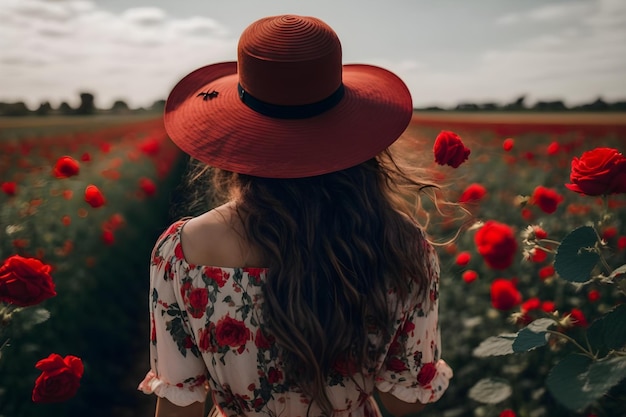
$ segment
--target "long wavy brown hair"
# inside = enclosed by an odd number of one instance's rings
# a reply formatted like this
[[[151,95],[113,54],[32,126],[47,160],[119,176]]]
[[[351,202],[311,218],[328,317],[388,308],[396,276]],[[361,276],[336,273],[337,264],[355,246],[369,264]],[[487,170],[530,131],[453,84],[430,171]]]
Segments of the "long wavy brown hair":
[[[364,372],[373,371],[377,359],[390,338],[396,309],[406,301],[412,285],[417,285],[423,295],[428,284],[420,242],[424,238],[414,217],[416,205],[421,191],[434,185],[419,181],[398,166],[386,150],[378,156],[357,166],[324,175],[295,179],[272,179],[255,177],[212,169],[212,180],[215,196],[234,200],[249,243],[260,250],[269,270],[264,290],[263,312],[266,329],[275,339],[281,351],[286,377],[309,395],[327,415],[332,415],[332,407],[325,390],[329,375],[338,363],[350,363],[350,368]],[[397,294],[397,305],[390,305],[389,290]],[[375,332],[380,342],[373,346],[369,336]]]

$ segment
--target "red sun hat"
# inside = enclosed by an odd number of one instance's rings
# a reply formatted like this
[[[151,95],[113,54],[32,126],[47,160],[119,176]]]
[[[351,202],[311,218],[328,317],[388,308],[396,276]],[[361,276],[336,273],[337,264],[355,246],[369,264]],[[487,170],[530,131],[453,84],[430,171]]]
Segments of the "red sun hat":
[[[171,91],[165,106],[164,123],[168,135],[181,149],[192,157],[213,167],[248,175],[271,178],[297,178],[319,175],[355,166],[377,155],[399,138],[410,122],[413,110],[410,92],[401,79],[385,69],[369,65],[342,65],[341,44],[336,34],[327,24],[316,18],[291,15],[281,15],[258,20],[243,31],[238,44],[238,62],[225,62],[202,67],[185,76]]]

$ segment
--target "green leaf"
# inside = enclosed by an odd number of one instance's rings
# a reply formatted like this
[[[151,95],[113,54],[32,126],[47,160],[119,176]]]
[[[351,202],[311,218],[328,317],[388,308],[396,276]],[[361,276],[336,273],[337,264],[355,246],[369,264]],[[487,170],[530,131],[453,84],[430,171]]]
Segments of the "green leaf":
[[[28,317],[25,318],[23,326],[26,331],[30,331],[35,325],[40,324],[48,320],[51,316],[49,311],[43,308],[37,308],[29,312]]]
[[[482,403],[489,404],[497,404],[507,399],[512,393],[512,389],[508,382],[503,380],[490,378],[484,378],[479,381],[469,390],[468,394],[469,398]]]
[[[537,333],[540,332],[544,332],[550,327],[554,325],[555,325],[555,321],[551,319],[547,318],[543,318],[532,321],[526,328],[533,332]]]
[[[528,328],[523,328],[517,335],[512,345],[512,348],[515,353],[517,353],[529,351],[541,346],[545,345],[547,342],[546,333],[545,331],[537,333],[533,331]]]
[[[585,397],[577,394],[582,391],[580,386],[581,382],[578,378],[585,373],[592,360],[588,357],[576,354],[570,354],[558,363],[550,372],[546,381],[546,385],[551,393],[558,401],[571,410],[577,410],[585,408],[589,402]]]
[[[547,387],[556,400],[572,411],[582,411],[605,394],[614,386],[626,377],[626,357],[613,357],[594,362],[588,357],[577,354],[570,354],[557,364],[550,372],[546,381]]]
[[[501,335],[489,337],[485,340],[477,347],[473,350],[473,355],[477,357],[500,356],[514,353],[512,346],[516,336],[516,334],[501,334]]]
[[[558,274],[563,278],[571,282],[583,283],[589,280],[592,271],[599,261],[599,255],[595,250],[595,246],[598,241],[597,233],[593,227],[587,226],[583,226],[574,230],[565,237],[558,248],[555,257],[554,267]]]
[[[604,323],[604,339],[608,348],[616,350],[626,348],[626,304],[622,304],[617,307],[605,315],[603,319]]]

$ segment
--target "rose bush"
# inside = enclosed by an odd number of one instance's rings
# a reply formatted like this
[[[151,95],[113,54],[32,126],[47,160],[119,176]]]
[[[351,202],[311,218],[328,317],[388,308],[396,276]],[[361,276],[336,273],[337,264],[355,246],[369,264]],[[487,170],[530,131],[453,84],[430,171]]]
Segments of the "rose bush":
[[[46,269],[31,261],[19,263],[19,269],[2,267],[0,313],[0,376],[0,414],[6,416],[53,417],[131,415],[128,410],[143,403],[143,396],[136,398],[132,394],[136,386],[135,365],[145,346],[139,339],[150,340],[150,333],[143,328],[145,311],[142,299],[147,290],[145,261],[160,230],[169,220],[170,199],[183,168],[181,154],[167,138],[160,120],[94,120],[93,124],[78,122],[72,118],[67,125],[55,127],[53,135],[43,126],[10,127],[5,120],[0,133],[0,184],[13,184],[0,190],[0,262],[13,256],[37,260],[51,268],[56,296],[26,307],[16,305],[18,298],[33,303],[38,301],[33,280],[16,279],[15,275],[25,276],[24,266],[41,273]],[[66,393],[56,391],[49,372],[38,372],[33,365],[52,352],[67,352],[84,361],[91,377],[81,379],[81,387],[71,399],[51,406],[33,403],[33,390],[36,398],[62,399]],[[35,390],[32,384],[41,376]],[[72,376],[63,371],[63,378]],[[88,192],[87,185],[96,186]],[[101,381],[116,381],[112,385]]]
[[[503,410],[521,416],[581,417],[622,415],[626,387],[620,355],[626,350],[626,342],[614,336],[626,333],[624,311],[616,308],[625,302],[621,265],[626,262],[626,219],[626,201],[624,193],[594,196],[571,192],[565,184],[570,183],[572,162],[592,143],[622,146],[625,128],[569,130],[564,126],[542,133],[517,126],[516,141],[511,138],[503,145],[503,139],[512,134],[512,126],[500,126],[490,129],[483,126],[455,123],[464,141],[472,150],[472,160],[454,170],[433,165],[435,181],[446,185],[450,201],[458,201],[469,211],[474,227],[465,228],[467,220],[436,223],[430,218],[431,235],[437,237],[454,235],[462,227],[457,239],[440,247],[442,274],[440,316],[444,357],[456,372],[448,391],[433,409],[428,407],[421,413],[427,416],[448,415],[497,417]],[[476,235],[488,221],[495,221],[508,227],[518,244],[506,269],[496,270],[481,256],[471,256],[467,264],[464,252],[479,254]],[[508,281],[503,300],[515,305],[506,311],[491,303],[492,287],[498,277]],[[490,191],[480,200],[471,201],[460,198],[471,184],[480,184]],[[592,253],[600,251],[592,267],[567,257],[575,253]],[[582,226],[593,226],[595,238],[574,232]],[[434,123],[432,128],[415,129],[421,135],[431,132],[431,140],[440,130]],[[567,359],[570,355],[588,357],[580,361]],[[605,345],[601,340],[610,340],[613,351]],[[575,274],[562,268],[570,263]],[[589,376],[602,374],[602,382]],[[593,349],[587,349],[588,339]]]

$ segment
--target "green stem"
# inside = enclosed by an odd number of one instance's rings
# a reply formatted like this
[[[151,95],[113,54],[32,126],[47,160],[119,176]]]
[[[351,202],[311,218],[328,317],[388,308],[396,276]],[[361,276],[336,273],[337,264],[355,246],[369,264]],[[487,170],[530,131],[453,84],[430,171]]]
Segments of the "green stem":
[[[600,261],[603,266],[607,272],[608,276],[609,274],[610,276],[613,271],[612,269],[609,265],[602,253],[602,251],[598,249],[597,252],[599,256]]]
[[[536,242],[543,243],[548,243],[553,244],[557,246],[558,246],[562,243],[561,242],[550,239],[540,239]]]
[[[591,351],[586,349],[582,346],[574,339],[560,332],[551,330],[546,330],[547,333],[561,337],[572,343],[587,356],[591,358],[592,360],[596,360],[597,358],[596,357]]]
[[[537,248],[541,249],[547,253],[549,253],[556,254],[557,252],[556,250],[539,245],[536,245],[535,248]]]

